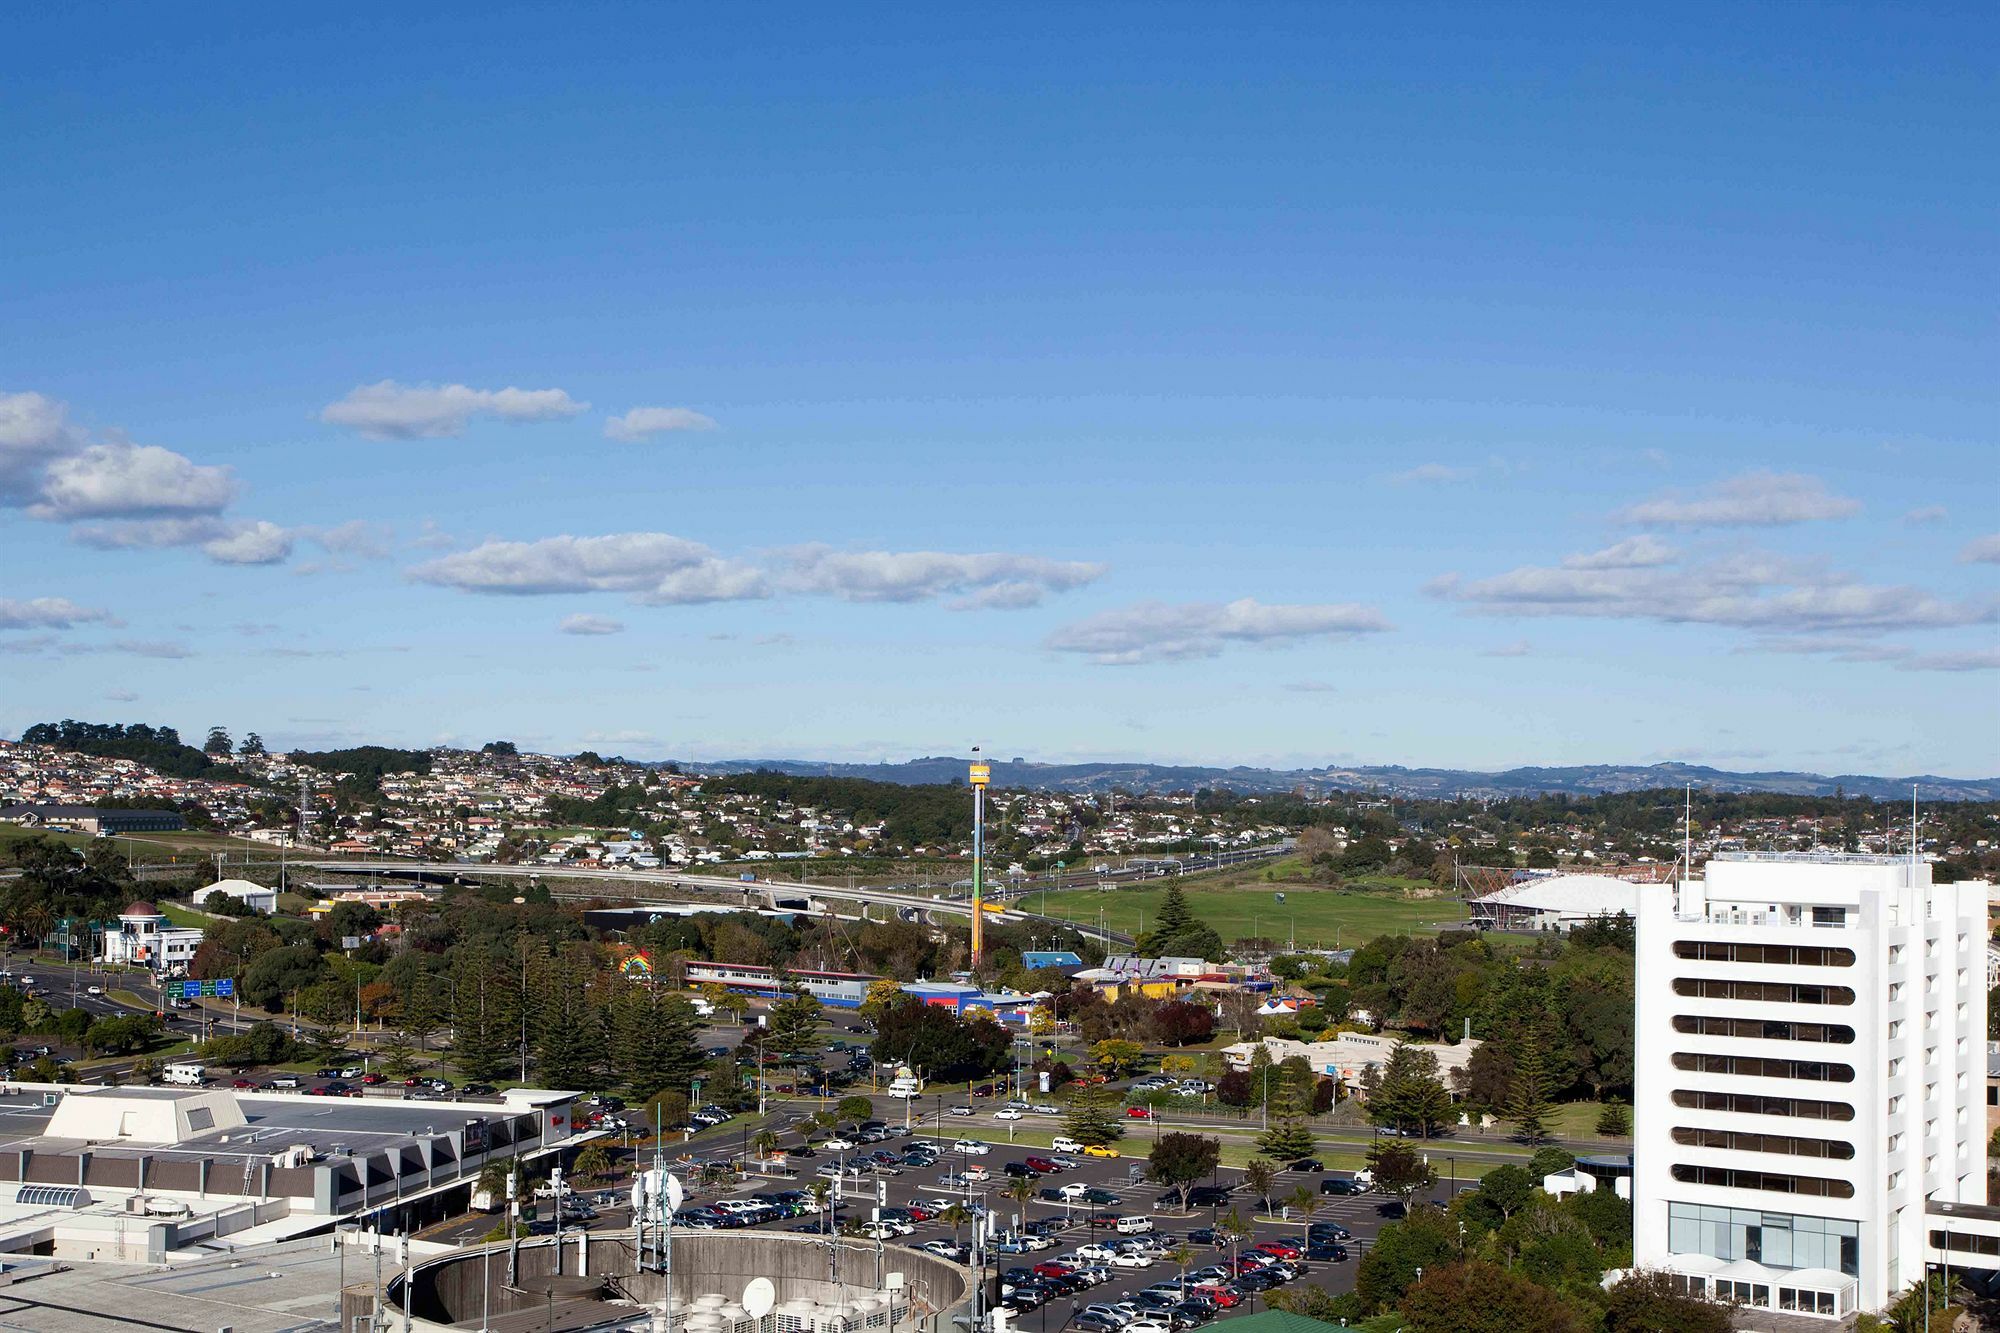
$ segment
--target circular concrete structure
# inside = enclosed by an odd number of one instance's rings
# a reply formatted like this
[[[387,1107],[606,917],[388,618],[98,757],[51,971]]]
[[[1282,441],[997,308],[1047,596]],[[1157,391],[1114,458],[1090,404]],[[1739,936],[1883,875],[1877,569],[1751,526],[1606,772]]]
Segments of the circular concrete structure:
[[[672,1245],[672,1328],[678,1333],[927,1333],[951,1329],[950,1318],[972,1298],[973,1276],[969,1268],[903,1247],[883,1249],[865,1241],[771,1232],[676,1231]],[[553,1237],[519,1242],[513,1282],[507,1281],[509,1246],[504,1243],[467,1248],[417,1262],[408,1281],[409,1327],[431,1333],[483,1325],[499,1333],[652,1328],[668,1302],[668,1276],[640,1268],[634,1234],[627,1231],[564,1236],[559,1253]],[[386,1286],[394,1324],[402,1324],[406,1282],[400,1274]],[[349,1316],[367,1314],[371,1292],[350,1293]]]

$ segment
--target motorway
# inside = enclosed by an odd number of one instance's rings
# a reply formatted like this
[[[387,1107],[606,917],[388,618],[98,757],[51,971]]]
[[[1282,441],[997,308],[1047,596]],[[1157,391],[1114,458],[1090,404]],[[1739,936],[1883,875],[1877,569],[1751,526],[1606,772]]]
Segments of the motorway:
[[[666,870],[588,868],[448,862],[326,860],[322,861],[287,861],[286,865],[318,873],[363,874],[373,877],[432,879],[527,879],[572,880],[614,884],[641,905],[651,902],[634,889],[672,889],[695,895],[694,901],[713,901],[712,894],[727,893],[744,902],[755,896],[777,909],[785,899],[828,900],[883,907],[917,918],[940,914],[969,918],[973,910],[968,895],[927,896],[894,889],[765,878],[749,879]],[[1099,873],[1092,871],[995,882],[990,896],[993,903],[1019,902],[1037,891],[1099,886],[1204,870],[1283,855],[1295,845],[1289,839],[1276,845],[1158,861]],[[1016,908],[990,913],[997,925],[1025,921],[1068,927],[1111,946],[1130,947],[1131,936],[1092,925],[1039,916]],[[587,898],[603,895],[564,891],[555,896]]]

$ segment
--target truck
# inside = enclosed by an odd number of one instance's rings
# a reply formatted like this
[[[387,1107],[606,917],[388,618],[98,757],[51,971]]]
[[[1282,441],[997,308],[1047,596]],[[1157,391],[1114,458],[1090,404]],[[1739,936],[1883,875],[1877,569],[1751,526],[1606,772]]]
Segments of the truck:
[[[893,1080],[886,1091],[889,1096],[907,1100],[920,1096],[922,1091],[922,1081],[913,1075],[903,1073]]]
[[[206,1067],[198,1063],[170,1063],[162,1069],[162,1082],[169,1085],[192,1086],[200,1087],[208,1082]]]

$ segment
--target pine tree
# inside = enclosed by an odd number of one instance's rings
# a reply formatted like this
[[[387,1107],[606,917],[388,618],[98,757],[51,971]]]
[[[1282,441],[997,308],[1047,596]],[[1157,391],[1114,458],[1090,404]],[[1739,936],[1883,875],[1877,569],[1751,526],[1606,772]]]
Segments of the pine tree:
[[[1631,1120],[1628,1107],[1619,1102],[1613,1101],[1603,1105],[1595,1125],[1597,1134],[1609,1137],[1622,1137],[1631,1134]]]
[[[1270,1107],[1271,1125],[1257,1140],[1258,1149],[1272,1158],[1289,1161],[1309,1156],[1317,1145],[1306,1119],[1309,1103],[1287,1070],[1287,1076],[1277,1080]]]
[[[1378,1085],[1369,1098],[1368,1109],[1372,1123],[1416,1129],[1426,1137],[1449,1124],[1452,1118],[1450,1095],[1437,1073],[1437,1059],[1431,1051],[1399,1042],[1382,1069]]]
[[[1108,1085],[1079,1085],[1072,1092],[1065,1124],[1070,1136],[1087,1145],[1107,1144],[1123,1136],[1123,1124],[1112,1110],[1112,1094]]]
[[[817,1029],[823,1017],[823,1009],[819,1000],[787,980],[784,997],[773,1005],[768,1016],[772,1046],[783,1055],[800,1055],[812,1050],[818,1045]]]
[[[1503,1115],[1516,1123],[1517,1135],[1526,1142],[1537,1143],[1549,1138],[1546,1119],[1551,1109],[1547,1086],[1548,1081],[1542,1027],[1540,1023],[1532,1023],[1516,1053],[1512,1080]]]
[[[483,949],[463,949],[453,968],[454,991],[452,1061],[466,1081],[493,1082],[507,1071],[516,1052],[517,1017],[514,982],[493,954]]]
[[[533,995],[532,1026],[538,1080],[542,1086],[573,1090],[589,1090],[601,1087],[605,1048],[601,1008],[592,992],[597,970],[587,946],[572,944],[554,958],[545,958],[530,971]]]
[[[682,995],[661,991],[654,984],[632,985],[611,1003],[610,1054],[617,1074],[638,1101],[647,1101],[663,1090],[686,1091],[695,1075],[705,1067],[705,1057],[696,1042],[698,1023],[691,1003]]]
[[[1178,882],[1170,879],[1158,909],[1154,928],[1136,942],[1140,953],[1152,956],[1181,956],[1217,959],[1223,952],[1223,943],[1218,933],[1193,913]]]

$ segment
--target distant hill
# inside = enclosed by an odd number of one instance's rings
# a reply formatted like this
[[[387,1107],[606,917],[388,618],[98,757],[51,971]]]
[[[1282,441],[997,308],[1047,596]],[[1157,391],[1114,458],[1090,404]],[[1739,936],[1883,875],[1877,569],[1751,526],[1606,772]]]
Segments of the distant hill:
[[[1913,785],[1923,801],[2000,800],[2000,778],[1952,779],[1930,775],[1899,777],[1783,771],[1737,772],[1680,763],[1515,768],[1499,772],[1393,766],[1370,766],[1280,770],[1242,766],[1228,768],[1127,763],[1052,764],[993,761],[995,786],[1089,792],[1117,789],[1152,792],[1227,787],[1240,792],[1281,791],[1314,786],[1427,797],[1500,797],[1555,793],[1590,795],[1693,786],[1715,790],[1825,796],[1838,792],[1886,801],[1909,800]],[[924,757],[897,764],[859,764],[789,759],[738,760],[679,764],[687,772],[740,773],[762,769],[792,775],[846,777],[907,784],[962,782],[968,761],[961,757]]]

